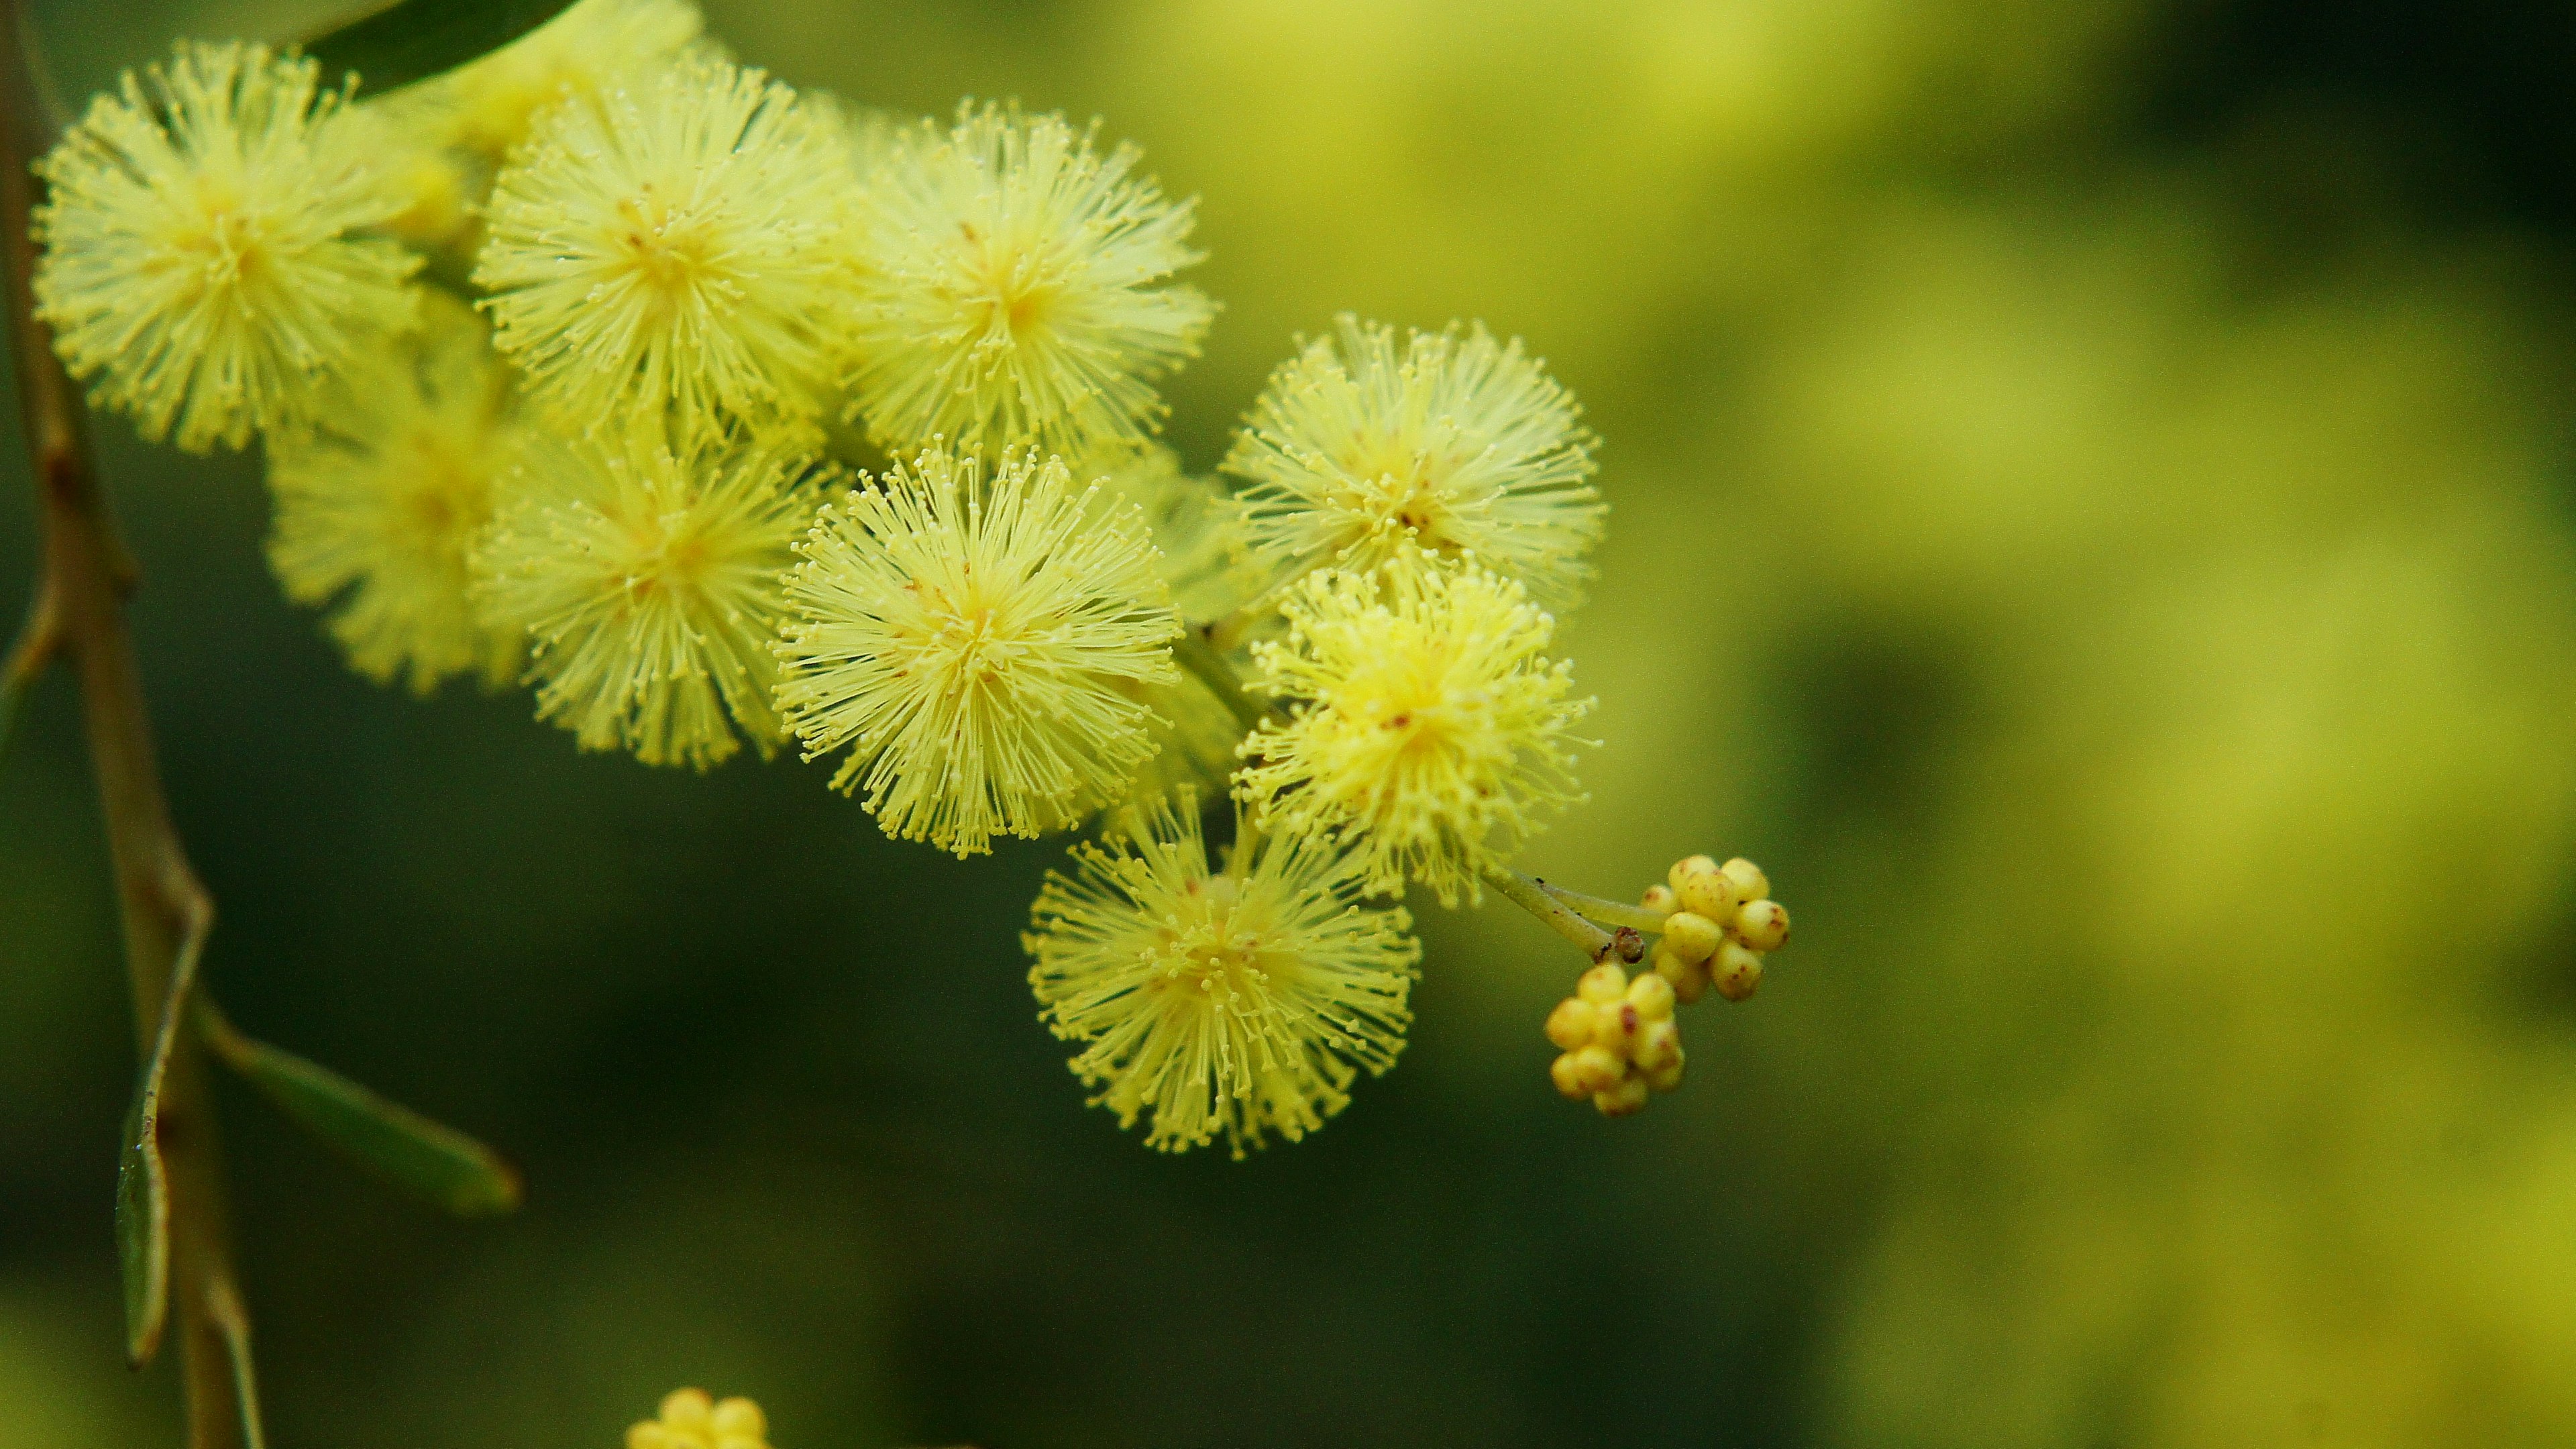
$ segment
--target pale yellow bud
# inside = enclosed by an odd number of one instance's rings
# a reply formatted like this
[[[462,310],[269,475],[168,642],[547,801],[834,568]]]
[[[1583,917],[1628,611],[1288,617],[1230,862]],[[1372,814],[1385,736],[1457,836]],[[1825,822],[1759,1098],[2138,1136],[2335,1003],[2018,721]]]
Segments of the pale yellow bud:
[[[1713,922],[1723,922],[1730,918],[1742,897],[1732,879],[1719,869],[1710,868],[1695,871],[1686,877],[1680,889],[1680,901],[1684,911],[1699,915]]]
[[[1766,952],[1778,948],[1788,938],[1790,923],[1788,912],[1778,902],[1766,899],[1755,899],[1739,907],[1731,924],[1731,933],[1752,949]]]
[[[712,1416],[712,1426],[719,1440],[719,1449],[731,1449],[723,1441],[736,1440],[757,1444],[766,1438],[765,1416],[755,1401],[737,1396],[727,1398],[715,1404]]]
[[[1623,1001],[1597,1006],[1593,1039],[1595,1043],[1624,1056],[1644,1022],[1637,1006]]]
[[[1670,889],[1678,894],[1682,889],[1684,880],[1691,874],[1703,870],[1714,870],[1719,868],[1714,859],[1706,855],[1693,855],[1676,862],[1668,872],[1667,882]]]
[[[1578,997],[1569,997],[1559,1002],[1547,1019],[1545,1033],[1550,1041],[1564,1051],[1570,1052],[1579,1048],[1591,1040],[1595,1027],[1596,1006]]]
[[[1627,1006],[1633,1009],[1642,1022],[1650,1024],[1669,1020],[1673,1013],[1677,993],[1670,982],[1659,973],[1649,972],[1640,975],[1631,982],[1626,997]]]
[[[1711,983],[1707,962],[1686,961],[1667,950],[1659,947],[1654,958],[1654,972],[1672,984],[1677,1000],[1684,1005],[1696,1002],[1706,991]]]
[[[1658,883],[1650,886],[1642,893],[1640,904],[1644,909],[1662,915],[1668,915],[1678,908],[1679,900],[1676,890],[1665,884]]]
[[[1677,1048],[1671,1059],[1654,1071],[1641,1073],[1642,1077],[1653,1090],[1660,1092],[1669,1092],[1675,1090],[1683,1079],[1686,1057],[1685,1053]]]
[[[643,1421],[628,1427],[624,1442],[627,1449],[684,1449],[679,1440],[659,1422]]]
[[[1642,1076],[1629,1076],[1615,1087],[1595,1094],[1593,1100],[1596,1107],[1605,1117],[1620,1117],[1633,1114],[1642,1109],[1648,1098],[1649,1086]]]
[[[1632,1054],[1632,1060],[1639,1071],[1650,1075],[1662,1069],[1681,1055],[1682,1047],[1678,1024],[1668,1018],[1649,1023],[1640,1034]]]
[[[1771,886],[1764,871],[1748,859],[1738,857],[1729,860],[1719,869],[1735,886],[1734,895],[1739,902],[1756,900],[1768,897]]]
[[[1581,1087],[1588,1092],[1597,1093],[1616,1087],[1627,1072],[1627,1064],[1621,1055],[1607,1047],[1595,1044],[1570,1054],[1573,1064],[1570,1073]]]
[[[1694,911],[1682,911],[1669,916],[1665,924],[1662,947],[1681,959],[1696,962],[1705,961],[1717,950],[1723,939],[1723,932],[1718,922],[1726,917],[1710,917]],[[1702,875],[1694,880],[1714,879],[1714,875]]]
[[[1591,1089],[1584,1072],[1583,1064],[1577,1053],[1567,1052],[1555,1057],[1550,1069],[1551,1080],[1556,1089],[1569,1100],[1581,1100],[1590,1094]]]
[[[1618,964],[1605,962],[1586,971],[1578,980],[1578,993],[1582,999],[1598,1004],[1612,1004],[1623,1000],[1628,983],[1626,971]]]
[[[705,1391],[693,1387],[674,1390],[659,1403],[659,1417],[664,1424],[682,1428],[694,1428],[708,1424],[712,1416],[713,1400]]]
[[[1722,947],[1710,964],[1712,979],[1718,991],[1729,1001],[1740,1002],[1753,995],[1762,977],[1763,967],[1760,955],[1736,942],[1731,941]]]

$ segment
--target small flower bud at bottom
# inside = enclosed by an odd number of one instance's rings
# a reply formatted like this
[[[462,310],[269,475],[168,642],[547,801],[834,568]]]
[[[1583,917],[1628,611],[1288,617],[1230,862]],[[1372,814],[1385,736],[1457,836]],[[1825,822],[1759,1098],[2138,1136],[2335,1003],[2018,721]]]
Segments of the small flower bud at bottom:
[[[1573,1064],[1571,1074],[1586,1091],[1597,1093],[1616,1087],[1627,1073],[1627,1064],[1621,1055],[1606,1047],[1595,1044],[1570,1054]]]
[[[1671,1092],[1679,1086],[1684,1076],[1685,1054],[1677,1049],[1670,1061],[1665,1063],[1656,1070],[1642,1073],[1643,1078],[1652,1089],[1659,1092]]]
[[[1788,937],[1790,926],[1788,911],[1776,901],[1757,899],[1740,906],[1731,924],[1732,934],[1752,949],[1766,952],[1778,948]]]
[[[1655,972],[1672,984],[1677,1001],[1683,1004],[1696,1003],[1711,985],[1708,963],[1687,961],[1660,947],[1654,956]]]
[[[1624,1057],[1645,1022],[1637,1007],[1624,1001],[1597,1007],[1593,1042]]]
[[[1632,1060],[1641,1073],[1653,1074],[1681,1056],[1682,1048],[1678,1024],[1668,1018],[1649,1024],[1640,1035],[1632,1054]]]
[[[1668,871],[1667,883],[1670,889],[1677,893],[1682,890],[1685,879],[1696,871],[1718,869],[1717,861],[1706,855],[1693,855],[1676,862]]]
[[[1724,938],[1719,920],[1693,911],[1681,911],[1670,916],[1665,923],[1663,948],[1685,961],[1704,961],[1716,951]]]
[[[1668,980],[1658,973],[1648,971],[1631,982],[1626,999],[1642,1021],[1649,1024],[1669,1020],[1672,1015],[1677,994]]]
[[[1764,871],[1748,859],[1739,857],[1728,860],[1720,869],[1735,887],[1735,895],[1738,902],[1762,899],[1770,895],[1770,885]]]
[[[1634,965],[1645,957],[1647,948],[1642,933],[1631,927],[1621,926],[1613,933],[1612,946],[1619,960]]]
[[[1659,883],[1650,886],[1642,893],[1640,904],[1645,910],[1666,916],[1678,908],[1679,902],[1677,893],[1673,887]]]
[[[1619,1117],[1633,1114],[1642,1109],[1648,1099],[1649,1085],[1642,1076],[1629,1076],[1613,1088],[1595,1094],[1593,1100],[1596,1107],[1605,1117]]]
[[[703,1390],[690,1387],[676,1390],[665,1396],[658,1406],[660,1419],[666,1425],[682,1428],[696,1428],[711,1421],[714,1404],[711,1396]]]
[[[1580,1101],[1592,1093],[1585,1074],[1583,1065],[1577,1053],[1567,1052],[1554,1059],[1550,1069],[1551,1080],[1556,1089],[1569,1100]]]
[[[1622,1000],[1628,985],[1626,972],[1619,964],[1603,963],[1586,971],[1578,980],[1578,993],[1583,1000],[1599,1004],[1612,1004]]]
[[[1718,991],[1730,1002],[1740,1002],[1754,995],[1762,976],[1763,967],[1760,955],[1738,943],[1729,941],[1710,963],[1712,979]]]
[[[1570,997],[1559,1002],[1547,1019],[1545,1033],[1550,1041],[1564,1051],[1571,1052],[1589,1042],[1594,1032],[1596,1009],[1593,1004],[1579,998]]]
[[[1681,909],[1699,915],[1713,922],[1722,922],[1730,918],[1742,898],[1734,881],[1717,868],[1696,870],[1686,876],[1680,889]]]

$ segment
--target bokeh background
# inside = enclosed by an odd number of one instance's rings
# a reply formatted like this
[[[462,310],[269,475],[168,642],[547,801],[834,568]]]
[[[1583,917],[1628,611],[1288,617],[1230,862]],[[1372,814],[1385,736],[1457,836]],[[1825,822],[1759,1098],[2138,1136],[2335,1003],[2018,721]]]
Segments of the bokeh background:
[[[1588,404],[1615,513],[1602,586],[1564,639],[1600,706],[1592,804],[1531,850],[1536,869],[1625,895],[1695,849],[1761,859],[1800,925],[1755,1002],[1694,1008],[1687,1087],[1616,1124],[1552,1096],[1538,1024],[1578,963],[1518,912],[1426,913],[1430,953],[1410,1049],[1325,1132],[1248,1161],[1152,1155],[1083,1098],[1034,1014],[1014,937],[1053,842],[968,865],[886,841],[809,766],[737,762],[703,779],[580,754],[517,695],[413,699],[363,683],[263,572],[264,500],[251,462],[187,460],[104,425],[105,464],[150,578],[135,617],[176,811],[223,911],[209,979],[243,1025],[503,1144],[534,1183],[520,1218],[459,1226],[348,1174],[239,1091],[227,1097],[241,1236],[278,1446],[603,1448],[675,1383],[760,1397],[782,1446],[1878,1446],[2539,1445],[2576,1443],[2576,356],[2576,11],[2492,0],[708,0],[716,33],[792,80],[913,113],[992,95],[1103,118],[1200,206],[1219,325],[1172,393],[1175,443],[1202,470],[1291,337],[1346,308],[1413,325],[1472,315],[1529,339]],[[172,1375],[121,1368],[108,1204],[132,1052],[101,847],[69,689],[50,684],[0,781],[0,1446],[175,1444]],[[74,96],[183,33],[293,35],[316,5],[53,0],[46,27]],[[29,576],[30,510],[0,486],[0,589]]]

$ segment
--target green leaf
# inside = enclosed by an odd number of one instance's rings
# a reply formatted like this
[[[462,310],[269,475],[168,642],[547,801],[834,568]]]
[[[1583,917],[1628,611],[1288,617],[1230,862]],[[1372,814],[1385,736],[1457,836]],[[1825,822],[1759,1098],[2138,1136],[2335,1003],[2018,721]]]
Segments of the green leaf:
[[[326,80],[354,70],[363,94],[377,94],[444,73],[514,41],[567,9],[572,0],[397,0],[306,44],[305,53],[320,62]]]
[[[249,1321],[236,1290],[228,1278],[217,1278],[206,1285],[207,1316],[215,1325],[223,1341],[232,1375],[244,1449],[265,1449],[265,1439],[252,1354]]]
[[[126,1312],[128,1361],[139,1368],[155,1356],[166,1326],[169,1282],[170,1201],[160,1143],[160,1102],[181,1015],[191,995],[211,918],[192,923],[177,952],[150,1053],[141,1070],[136,1095],[128,1115],[120,1157],[115,1219]]]
[[[201,1003],[200,1022],[218,1055],[291,1118],[367,1170],[457,1216],[495,1216],[516,1210],[524,1196],[519,1173],[496,1152],[474,1139],[408,1109],[324,1067],[238,1033],[207,1000]]]
[[[117,1181],[115,1224],[123,1288],[129,1362],[138,1369],[154,1357],[166,1324],[169,1268],[169,1204],[160,1155],[150,1127],[145,1097],[139,1092],[127,1119]]]

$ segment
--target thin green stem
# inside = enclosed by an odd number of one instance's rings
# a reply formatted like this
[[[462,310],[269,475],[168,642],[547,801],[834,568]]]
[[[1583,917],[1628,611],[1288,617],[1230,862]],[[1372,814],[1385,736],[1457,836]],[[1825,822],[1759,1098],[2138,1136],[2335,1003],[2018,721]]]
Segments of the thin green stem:
[[[1651,933],[1661,933],[1665,928],[1667,916],[1641,906],[1623,903],[1573,891],[1540,881],[1542,888],[1563,904],[1590,920],[1611,927],[1624,926]]]
[[[1560,903],[1539,880],[1515,870],[1499,869],[1488,872],[1488,879],[1504,897],[1526,910],[1583,951],[1596,963],[1607,959],[1618,949],[1615,937]]]
[[[1265,708],[1249,697],[1232,666],[1199,628],[1186,626],[1172,647],[1175,663],[1200,681],[1218,698],[1247,730],[1258,726],[1266,716]]]
[[[24,626],[5,656],[0,656],[0,762],[6,759],[26,698],[63,646],[60,616],[49,574],[39,579]]]

